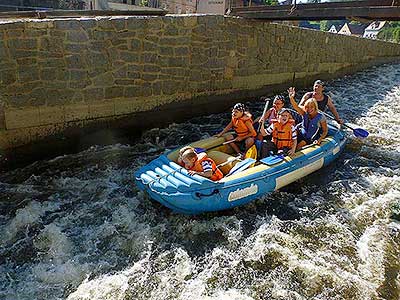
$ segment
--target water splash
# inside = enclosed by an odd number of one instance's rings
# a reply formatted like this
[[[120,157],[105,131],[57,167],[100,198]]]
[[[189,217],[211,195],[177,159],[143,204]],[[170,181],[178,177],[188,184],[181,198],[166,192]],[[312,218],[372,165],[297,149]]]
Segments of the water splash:
[[[341,158],[331,166],[246,206],[229,211],[189,217],[176,214],[152,201],[133,185],[133,172],[167,149],[212,135],[228,122],[229,113],[192,119],[188,122],[150,130],[134,145],[95,146],[81,152],[35,163],[0,175],[0,187],[2,194],[0,224],[0,299],[8,299],[207,299],[398,299],[400,295],[400,226],[390,219],[390,208],[400,197],[400,125],[398,117],[400,112],[400,64],[374,67],[358,74],[329,82],[330,93],[342,117],[347,121],[367,129],[371,133],[367,140],[358,140],[349,131],[349,144]],[[254,115],[262,112],[263,102],[248,103]]]

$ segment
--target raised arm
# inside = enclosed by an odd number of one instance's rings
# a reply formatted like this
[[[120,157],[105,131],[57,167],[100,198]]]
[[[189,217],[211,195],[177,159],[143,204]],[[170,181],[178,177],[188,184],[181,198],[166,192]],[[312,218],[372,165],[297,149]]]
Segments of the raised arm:
[[[295,98],[295,89],[294,87],[290,87],[288,90],[288,91],[290,102],[292,106],[300,115],[304,115],[305,113],[305,111],[300,107],[299,106],[296,102],[294,96]]]

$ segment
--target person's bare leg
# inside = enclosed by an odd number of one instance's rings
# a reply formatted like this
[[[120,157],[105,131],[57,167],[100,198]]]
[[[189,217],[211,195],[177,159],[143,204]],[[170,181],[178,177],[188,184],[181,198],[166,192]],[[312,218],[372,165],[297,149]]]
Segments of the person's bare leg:
[[[232,142],[228,144],[227,145],[227,146],[232,148],[233,149],[235,153],[239,154],[240,153],[240,149],[239,148],[235,143],[236,142]],[[225,141],[230,141],[234,139],[235,138],[234,136],[230,134],[225,137]]]
[[[254,145],[254,138],[250,138],[250,137],[246,139],[245,142],[246,147],[245,151],[246,153],[248,149]]]

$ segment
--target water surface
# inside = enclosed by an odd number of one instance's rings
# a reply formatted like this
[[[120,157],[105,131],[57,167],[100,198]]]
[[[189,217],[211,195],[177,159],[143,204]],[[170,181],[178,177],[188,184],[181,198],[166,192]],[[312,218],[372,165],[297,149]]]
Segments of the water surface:
[[[2,173],[0,177],[0,240],[0,298],[9,300],[30,299],[226,299],[400,299],[400,226],[391,217],[391,205],[400,199],[400,64],[393,64],[372,68],[354,75],[329,82],[329,90],[342,117],[350,123],[366,128],[371,134],[367,140],[357,140],[349,131],[349,142],[343,155],[333,164],[279,191],[261,198],[246,206],[227,211],[191,217],[174,213],[147,198],[133,183],[133,172],[168,149],[205,137],[222,128],[228,121],[229,113],[195,118],[187,122],[145,132],[137,143],[130,145],[95,146],[79,153],[66,155]],[[254,114],[261,114],[263,103],[249,103]]]

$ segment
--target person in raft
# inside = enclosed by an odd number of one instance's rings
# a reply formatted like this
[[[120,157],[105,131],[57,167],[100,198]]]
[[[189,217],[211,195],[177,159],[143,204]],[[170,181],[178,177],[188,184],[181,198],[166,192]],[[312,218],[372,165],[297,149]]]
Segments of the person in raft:
[[[232,111],[232,117],[230,123],[223,129],[224,130],[215,136],[220,137],[228,131],[233,128],[235,132],[234,134],[230,134],[225,137],[225,141],[233,141],[229,145],[233,148],[236,153],[243,155],[249,148],[253,146],[255,138],[257,134],[253,126],[252,116],[246,109],[245,105],[241,103],[234,104]]]
[[[201,153],[197,154],[193,148],[189,147],[185,147],[182,149],[186,148],[181,155],[181,160],[183,163],[186,170],[187,168],[189,175],[193,176],[195,174],[211,179],[209,180],[217,181],[223,178],[223,173],[219,170],[214,161],[210,158],[208,158],[206,153]]]
[[[297,135],[296,128],[294,125],[295,122],[292,117],[288,109],[284,108],[279,111],[277,115],[277,119],[271,119],[271,125],[266,129],[263,121],[261,124],[260,133],[264,136],[272,135],[272,140],[264,140],[261,150],[261,156],[265,157],[269,156],[272,151],[273,154],[282,153],[285,155],[293,156],[296,150],[297,142]]]
[[[259,123],[267,121],[269,126],[271,123],[272,125],[272,121],[277,119],[278,117],[278,112],[285,107],[285,100],[283,96],[281,95],[276,95],[274,98],[272,107],[266,111],[266,112],[263,119],[262,118],[263,116],[260,117],[255,120],[255,122],[259,122]],[[262,97],[263,99],[261,100],[264,100],[266,98]]]
[[[331,98],[331,97],[324,93],[325,88],[325,84],[324,82],[320,80],[316,80],[314,83],[312,92],[308,92],[304,94],[299,104],[299,106],[304,106],[307,100],[311,98],[314,98],[317,102],[319,110],[323,111],[327,110],[326,109],[327,106],[334,116],[336,120],[339,124],[343,124],[343,120],[341,119]]]
[[[292,106],[297,112],[303,116],[303,122],[298,126],[297,145],[297,150],[308,144],[315,144],[320,145],[322,140],[327,136],[328,130],[326,119],[324,115],[318,111],[318,106],[317,101],[313,98],[308,99],[302,107],[298,105],[295,100],[295,88],[291,86],[288,90],[290,101]]]
[[[267,121],[267,125],[271,124],[278,119],[278,113],[284,108],[289,112],[290,116],[294,121],[295,125],[299,124],[302,120],[302,116],[298,114],[295,110],[289,108],[285,108],[285,99],[284,96],[280,95],[276,95],[274,98],[273,105],[271,108],[266,111],[264,118],[261,116],[255,120],[254,128],[255,127],[257,131],[257,132],[261,132],[257,129],[260,128],[261,130],[261,123]],[[264,136],[260,133],[257,137],[257,139],[262,140],[266,138],[269,140],[270,136]],[[260,99],[265,101],[265,97],[261,97]]]

